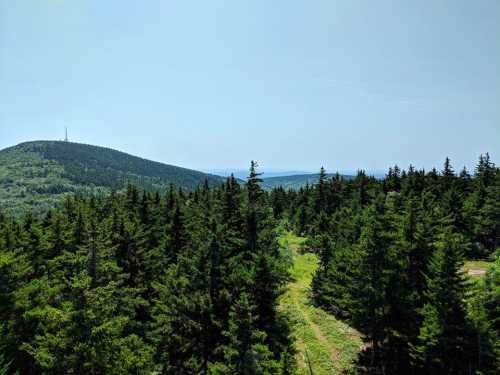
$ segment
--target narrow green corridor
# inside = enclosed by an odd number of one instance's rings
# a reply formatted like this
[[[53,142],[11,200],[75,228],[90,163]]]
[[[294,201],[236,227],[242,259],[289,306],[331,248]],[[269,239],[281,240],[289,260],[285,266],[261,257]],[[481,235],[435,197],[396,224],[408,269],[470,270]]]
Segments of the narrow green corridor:
[[[333,374],[342,374],[350,369],[362,345],[362,341],[356,331],[319,308],[315,307],[310,303],[308,294],[313,275],[318,263],[317,256],[311,253],[301,254],[301,250],[306,240],[289,233],[280,238],[280,246],[289,253],[293,260],[292,274],[293,278],[281,300],[280,308],[289,316],[296,342],[298,369],[298,375],[310,375],[312,371],[313,375]]]

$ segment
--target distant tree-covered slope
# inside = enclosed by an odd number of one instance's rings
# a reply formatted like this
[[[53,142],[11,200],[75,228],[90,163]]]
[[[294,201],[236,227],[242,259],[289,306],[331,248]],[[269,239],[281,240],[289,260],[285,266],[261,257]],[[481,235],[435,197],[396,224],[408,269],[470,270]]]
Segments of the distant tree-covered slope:
[[[206,178],[211,186],[223,181],[222,177],[139,158],[113,149],[70,142],[52,141],[34,141],[20,144],[0,151],[0,211],[8,214],[29,208],[41,211],[57,202],[61,196],[68,193],[103,192],[122,189],[130,182],[146,190],[163,190],[171,183],[188,190],[193,189],[203,183]]]
[[[282,176],[263,178],[262,188],[267,189],[272,189],[280,186],[286,189],[292,189],[296,190],[307,185],[307,184],[312,185],[316,184],[319,180],[319,174],[297,174],[299,175]],[[348,179],[352,179],[354,176],[342,176],[343,178]],[[327,174],[326,177],[333,177],[335,174]]]

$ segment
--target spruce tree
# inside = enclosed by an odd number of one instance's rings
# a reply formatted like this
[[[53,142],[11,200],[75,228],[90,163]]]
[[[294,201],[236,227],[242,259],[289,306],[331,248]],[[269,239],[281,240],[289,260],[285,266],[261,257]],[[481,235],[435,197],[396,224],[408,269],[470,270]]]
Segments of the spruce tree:
[[[449,227],[442,232],[436,246],[436,250],[431,259],[427,276],[427,289],[425,295],[426,301],[420,312],[422,319],[417,343],[411,346],[411,354],[415,365],[421,368],[425,373],[434,374],[468,374],[473,362],[471,355],[473,351],[472,343],[474,337],[470,322],[467,318],[464,303],[466,288],[465,281],[460,269],[463,263],[464,245],[464,238],[458,234],[453,233]]]
[[[500,255],[497,251],[496,259],[494,264],[487,273],[485,282],[486,288],[485,308],[487,312],[487,316],[492,328],[492,340],[493,351],[492,356],[493,360],[491,373],[494,373],[495,369],[500,368]]]
[[[254,312],[255,307],[251,304],[249,296],[243,293],[231,308],[229,323],[229,329],[226,333],[229,343],[223,347],[225,363],[217,363],[212,366],[212,373],[217,374],[231,374],[252,375],[279,374],[279,363],[272,358],[272,354],[265,344],[265,333],[257,329],[256,322],[257,319]]]
[[[327,180],[326,182],[327,177],[325,169],[321,167],[318,177],[318,182],[314,188],[314,208],[316,213],[320,213],[326,209],[327,199]]]
[[[387,327],[388,309],[391,302],[388,298],[389,289],[395,286],[391,284],[393,269],[394,255],[391,251],[391,229],[384,202],[384,196],[380,195],[374,204],[365,210],[365,218],[360,240],[357,250],[358,254],[356,274],[353,280],[351,294],[355,296],[351,310],[353,324],[362,331],[371,345],[370,366],[379,366],[381,362],[383,344],[387,337]]]

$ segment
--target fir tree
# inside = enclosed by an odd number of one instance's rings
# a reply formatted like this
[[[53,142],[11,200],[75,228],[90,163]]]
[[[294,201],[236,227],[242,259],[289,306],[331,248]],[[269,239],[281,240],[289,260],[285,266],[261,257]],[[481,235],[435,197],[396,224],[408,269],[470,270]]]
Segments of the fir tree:
[[[467,318],[464,303],[466,288],[465,282],[460,270],[463,263],[464,245],[464,240],[462,236],[452,233],[450,228],[446,228],[442,234],[436,246],[436,250],[431,259],[427,277],[426,302],[421,310],[422,321],[417,344],[411,347],[414,363],[428,373],[445,374],[467,374],[473,362],[471,357],[473,334],[470,323]]]
[[[265,333],[257,329],[256,324],[256,318],[254,314],[254,306],[251,305],[248,294],[242,294],[230,311],[229,329],[226,333],[229,340],[229,344],[223,347],[225,363],[216,363],[212,368],[213,374],[240,374],[244,375],[271,374],[279,374],[279,363],[272,359],[272,354],[264,343],[265,339]]]

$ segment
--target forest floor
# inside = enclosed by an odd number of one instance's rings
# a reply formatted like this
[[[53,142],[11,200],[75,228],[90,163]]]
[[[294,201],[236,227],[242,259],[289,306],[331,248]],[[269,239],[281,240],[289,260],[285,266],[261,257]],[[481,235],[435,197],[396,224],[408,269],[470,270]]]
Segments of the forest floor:
[[[280,245],[292,259],[293,263],[291,272],[293,278],[280,302],[280,307],[289,317],[296,343],[298,370],[298,375],[305,375],[342,374],[348,372],[362,347],[362,342],[359,333],[323,310],[312,305],[309,299],[310,286],[314,272],[318,264],[318,259],[316,255],[309,253],[300,253],[306,239],[287,233],[280,238]]]

